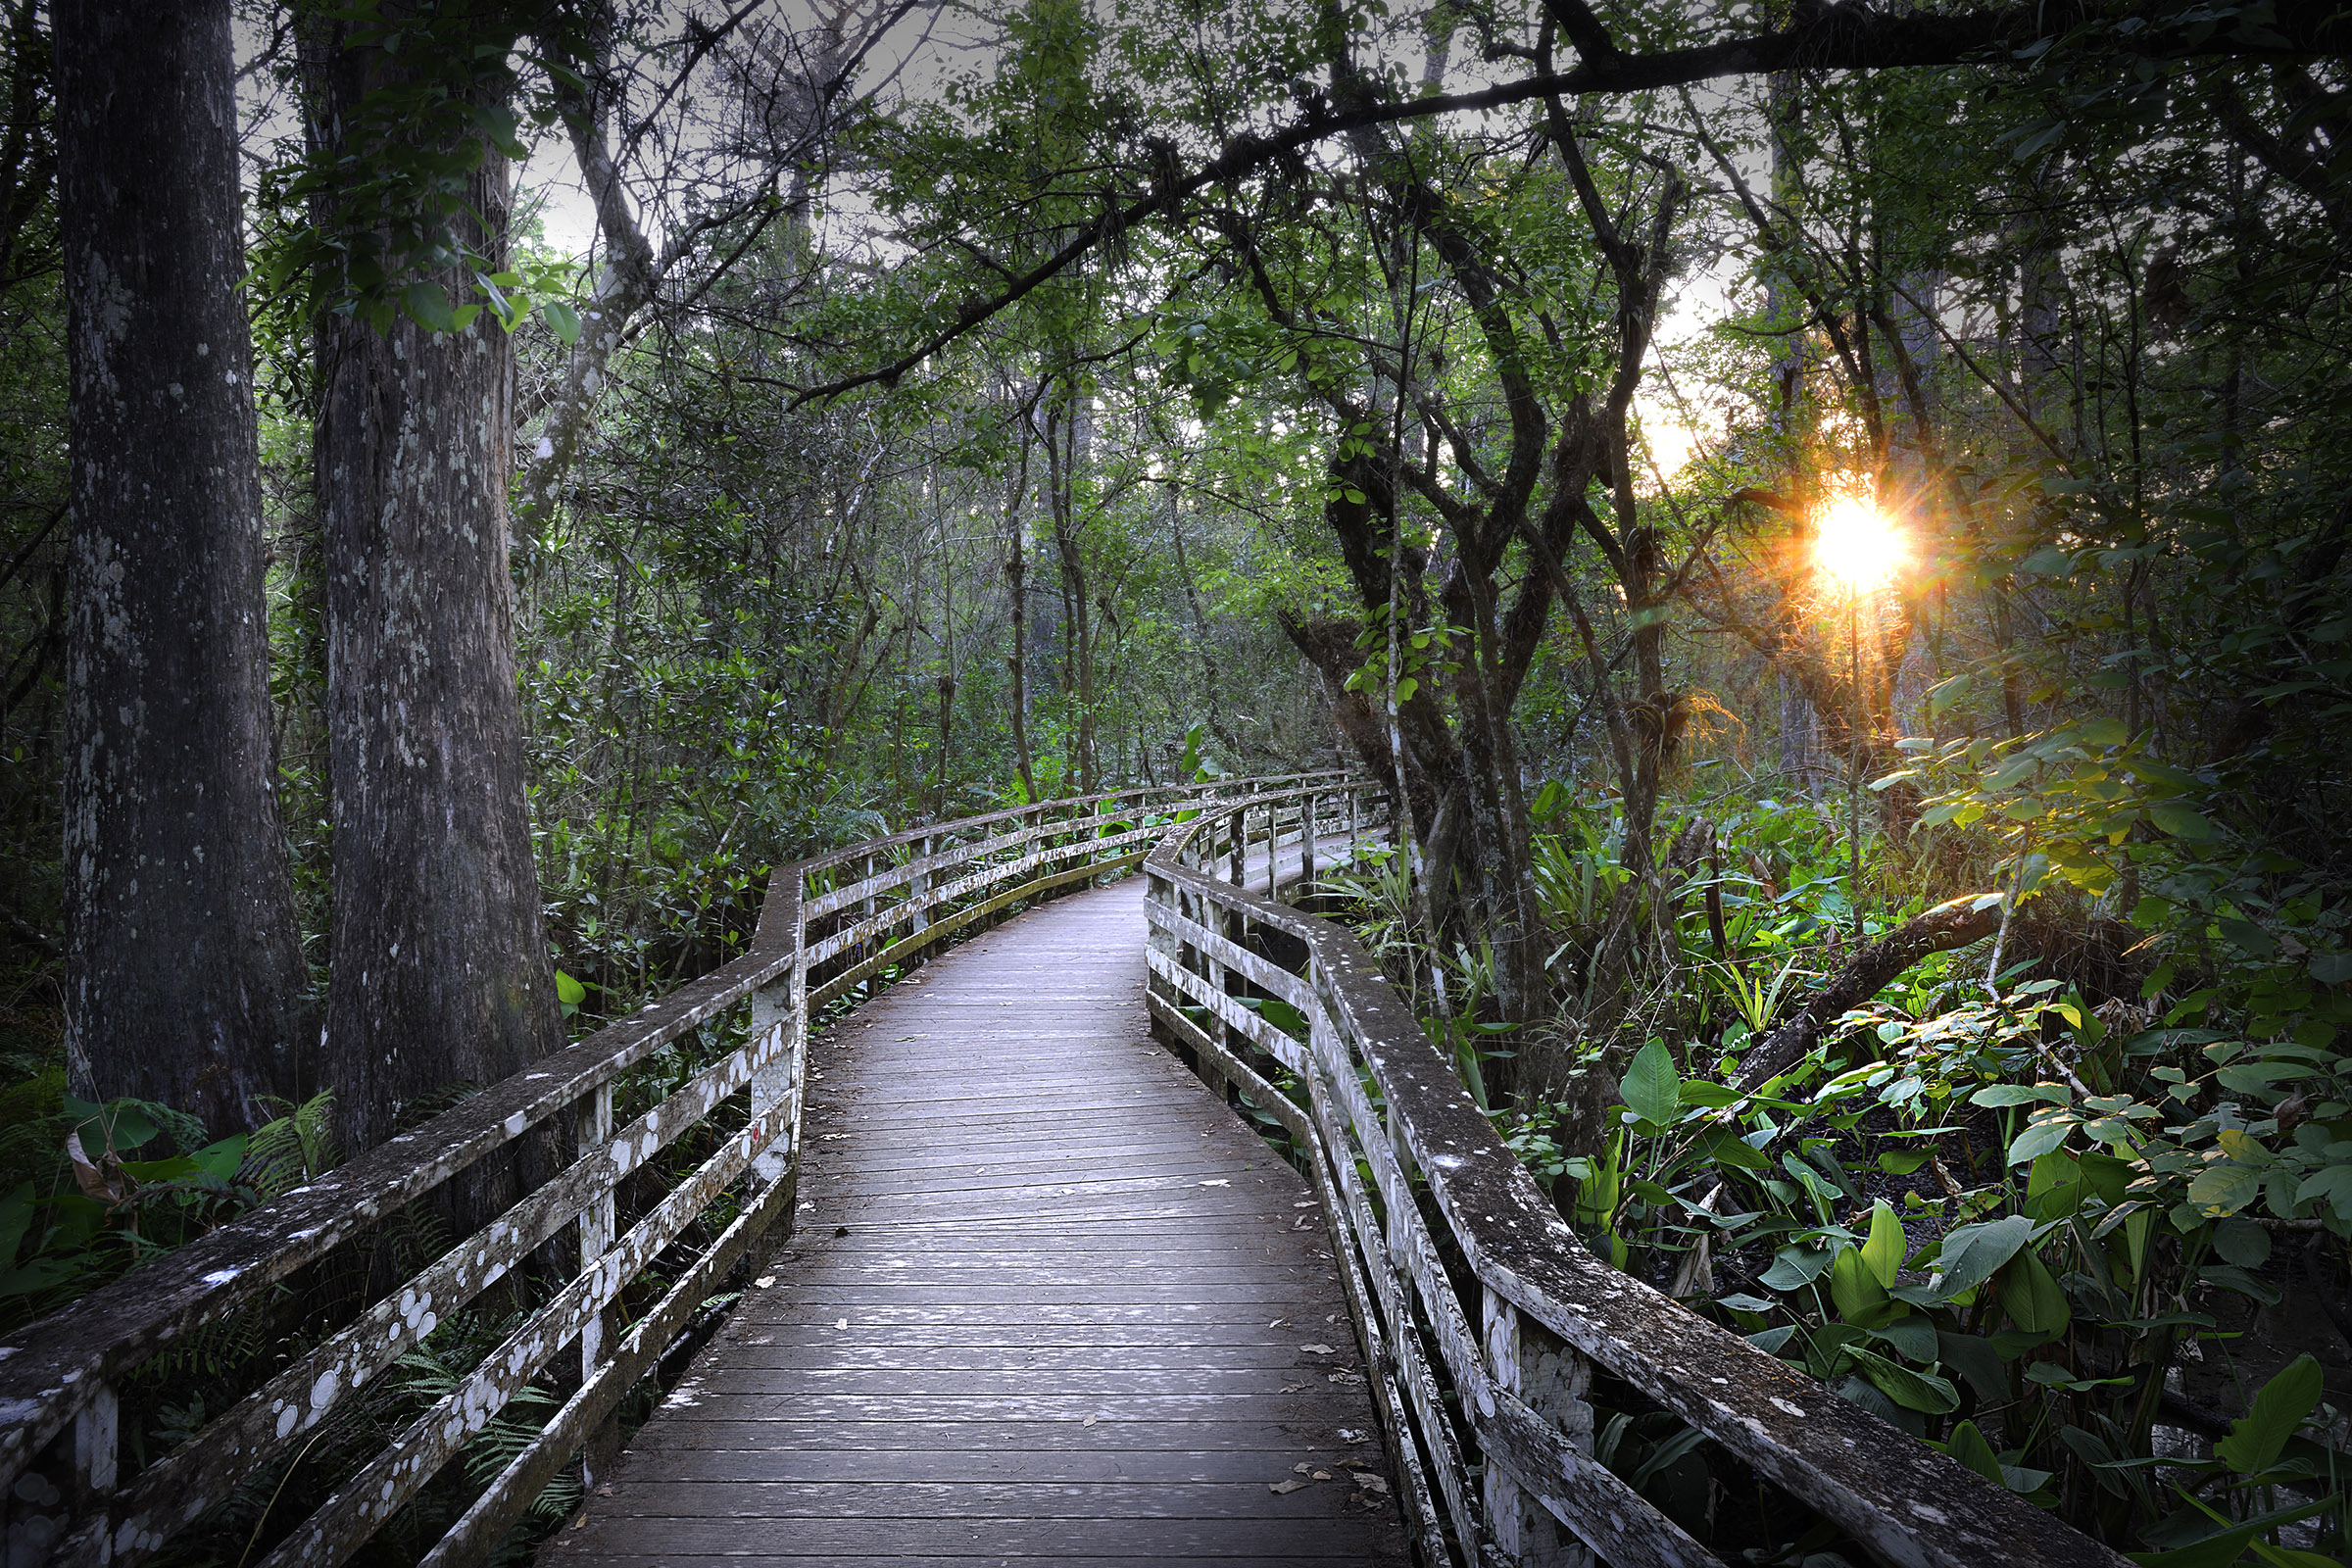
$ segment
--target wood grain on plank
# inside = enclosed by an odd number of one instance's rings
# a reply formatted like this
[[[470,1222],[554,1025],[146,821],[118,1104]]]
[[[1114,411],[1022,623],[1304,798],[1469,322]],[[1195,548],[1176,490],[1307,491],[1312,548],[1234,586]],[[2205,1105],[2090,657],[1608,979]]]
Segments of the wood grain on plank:
[[[633,1446],[610,1487],[549,1549],[560,1568],[712,1559],[844,1564],[913,1558],[975,1563],[1402,1564],[1406,1559],[1355,1342],[1318,1213],[1303,1182],[1147,1034],[1140,880],[1058,900],[944,956],[820,1034],[812,1049],[799,1229]]]

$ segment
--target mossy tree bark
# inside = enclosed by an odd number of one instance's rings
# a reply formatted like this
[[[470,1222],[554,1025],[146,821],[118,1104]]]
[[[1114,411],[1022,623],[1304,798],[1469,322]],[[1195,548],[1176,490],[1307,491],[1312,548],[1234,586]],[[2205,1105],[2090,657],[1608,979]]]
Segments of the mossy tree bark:
[[[74,1091],[90,1099],[126,1095],[168,1102],[223,1131],[267,1119],[262,1098],[309,1088],[303,1051],[317,1031],[273,780],[262,511],[237,164],[235,83],[228,0],[153,7],[61,0],[53,14],[71,387],[72,547],[66,832],[69,1063]]]
[[[533,856],[516,678],[507,500],[512,466],[511,355],[505,332],[487,310],[459,332],[432,332],[404,317],[382,333],[351,316],[327,315],[319,329],[316,464],[328,576],[329,723],[335,884],[327,1046],[342,1136],[353,1151],[384,1141],[404,1104],[506,1078],[560,1045],[563,1031]],[[318,136],[333,146],[373,89],[394,85],[395,56],[328,39],[316,55],[320,77]],[[485,227],[471,241],[487,257],[502,252],[511,198],[508,163],[485,147],[464,199]],[[448,268],[434,279],[461,302],[475,292],[464,269]]]

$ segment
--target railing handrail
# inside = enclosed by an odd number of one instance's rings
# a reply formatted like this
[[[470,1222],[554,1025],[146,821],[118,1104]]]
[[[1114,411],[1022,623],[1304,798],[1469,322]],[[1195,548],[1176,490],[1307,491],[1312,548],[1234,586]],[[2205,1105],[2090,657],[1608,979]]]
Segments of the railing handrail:
[[[1350,931],[1197,867],[1187,858],[1204,837],[1208,861],[1231,849],[1220,812],[1175,827],[1146,860],[1148,914],[1153,928],[1152,1012],[1217,1076],[1246,1079],[1253,1099],[1309,1146],[1358,1318],[1420,1300],[1421,1322],[1361,1322],[1385,1384],[1383,1418],[1416,1428],[1458,1544],[1471,1503],[1454,1435],[1441,1402],[1414,1385],[1421,1331],[1432,1338],[1487,1462],[1486,1521],[1468,1528],[1515,1554],[1518,1496],[1535,1499],[1616,1568],[1717,1561],[1520,1397],[1522,1331],[1527,1320],[1641,1390],[1891,1562],[1928,1568],[2126,1568],[2123,1557],[1845,1399],[1794,1367],[1590,1253],[1467,1094],[1454,1069]],[[1455,1295],[1410,1195],[1408,1157],[1488,1299],[1467,1308]],[[1264,1050],[1309,1087],[1311,1105],[1302,1111],[1182,1009],[1189,1004]],[[1299,1042],[1224,995],[1227,969],[1296,1006],[1308,1020],[1310,1040]],[[1296,938],[1308,952],[1302,974],[1233,939],[1211,910]],[[1388,1234],[1382,1237],[1354,1173],[1359,1151],[1379,1179]],[[1439,1549],[1439,1498],[1420,1497],[1425,1550]],[[1412,1433],[1395,1432],[1408,1487],[1422,1475]],[[1353,1075],[1359,1058],[1380,1089],[1377,1111]]]
[[[771,1072],[779,1052],[793,1080],[770,1088],[796,1124],[806,1031],[807,888],[810,876],[909,845],[980,832],[956,853],[928,857],[870,879],[864,898],[911,884],[927,868],[978,860],[1078,827],[1108,803],[1148,811],[1183,810],[1338,773],[1238,778],[1094,793],[918,826],[773,868],[753,940],[743,955],[333,1170],[19,1330],[0,1348],[0,1499],[24,1471],[76,1423],[80,1486],[97,1494],[112,1491],[115,1443],[111,1383],[192,1331],[251,1303],[267,1289],[568,1108],[604,1105],[607,1126],[592,1136],[583,1122],[583,1154],[550,1184],[587,1184],[588,1138],[610,1136],[610,1085],[651,1054],[748,998],[790,990],[789,1016],[767,1020],[781,1044],[756,1051],[758,1040],[695,1081],[719,1099]],[[1024,893],[1142,860],[1141,851],[1099,863],[1092,859],[999,896],[990,909]],[[460,1305],[505,1270],[476,1237],[449,1252],[433,1268],[476,1247],[487,1279],[468,1279]],[[673,1113],[644,1155],[612,1154],[614,1172],[667,1145],[693,1118]],[[1090,853],[1095,840],[1035,851],[1015,867]],[[919,889],[894,907],[897,923],[919,920],[940,901],[924,902]],[[356,1379],[316,1392],[321,1408],[356,1385]],[[143,1556],[156,1543],[139,1539],[109,1552]],[[1011,835],[991,835],[998,824],[1034,819]],[[761,1129],[750,1128],[748,1159],[757,1156]],[[601,1199],[610,1228],[611,1184]],[[1102,846],[1123,849],[1136,831]]]

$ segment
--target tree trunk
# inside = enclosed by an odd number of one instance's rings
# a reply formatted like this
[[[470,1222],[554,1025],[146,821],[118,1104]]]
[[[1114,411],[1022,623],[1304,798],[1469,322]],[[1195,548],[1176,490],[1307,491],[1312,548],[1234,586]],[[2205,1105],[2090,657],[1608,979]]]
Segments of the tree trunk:
[[[1209,733],[1238,760],[1241,749],[1222,714],[1223,676],[1213,650],[1213,634],[1189,565],[1182,523],[1179,486],[1173,481],[1168,485],[1170,524],[1174,569],[1193,621],[1196,639],[1195,650],[1201,667],[1205,720]]]
[[[237,168],[235,83],[228,0],[152,7],[62,0],[53,12],[70,372],[73,513],[67,793],[68,1056],[74,1093],[93,1099],[125,1094],[168,1102],[221,1130],[267,1119],[261,1097],[305,1089],[303,1049],[316,1028],[273,782],[261,496]]]
[[[328,570],[330,763],[333,793],[334,914],[328,1046],[345,1145],[356,1152],[385,1140],[403,1103],[460,1084],[487,1084],[510,1076],[562,1043],[562,1027],[532,854],[514,647],[507,505],[511,453],[509,343],[487,311],[462,332],[439,335],[403,318],[384,335],[347,317],[328,316],[320,329],[317,469]],[[474,240],[487,255],[503,250],[510,196],[506,162],[486,148],[465,199],[487,227]],[[340,49],[328,62],[325,135],[351,120],[381,54]],[[461,301],[471,292],[467,277],[454,269],[436,278]]]
[[[1010,678],[1009,716],[1018,772],[1026,801],[1035,803],[1037,796],[1027,725],[1027,647],[1026,643],[1025,540],[1026,526],[1021,511],[1025,500],[1030,442],[1028,421],[1024,417],[1021,459],[1017,474],[1008,489],[1005,513],[1009,542],[1004,570],[1008,587],[1011,650],[1006,662]]]

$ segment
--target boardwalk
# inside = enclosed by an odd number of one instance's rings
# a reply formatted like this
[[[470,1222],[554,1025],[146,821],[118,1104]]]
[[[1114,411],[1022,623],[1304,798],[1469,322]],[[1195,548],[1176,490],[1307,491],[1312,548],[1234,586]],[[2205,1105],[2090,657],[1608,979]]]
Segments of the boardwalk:
[[[810,1065],[808,1160],[794,1236],[547,1560],[561,1568],[728,1558],[814,1564],[906,1560],[1004,1563],[1401,1564],[1405,1559],[1387,1468],[1323,1225],[1303,1182],[1149,1036],[1144,1006],[1142,885],[1136,877],[1040,908],[943,956],[820,1038]]]

